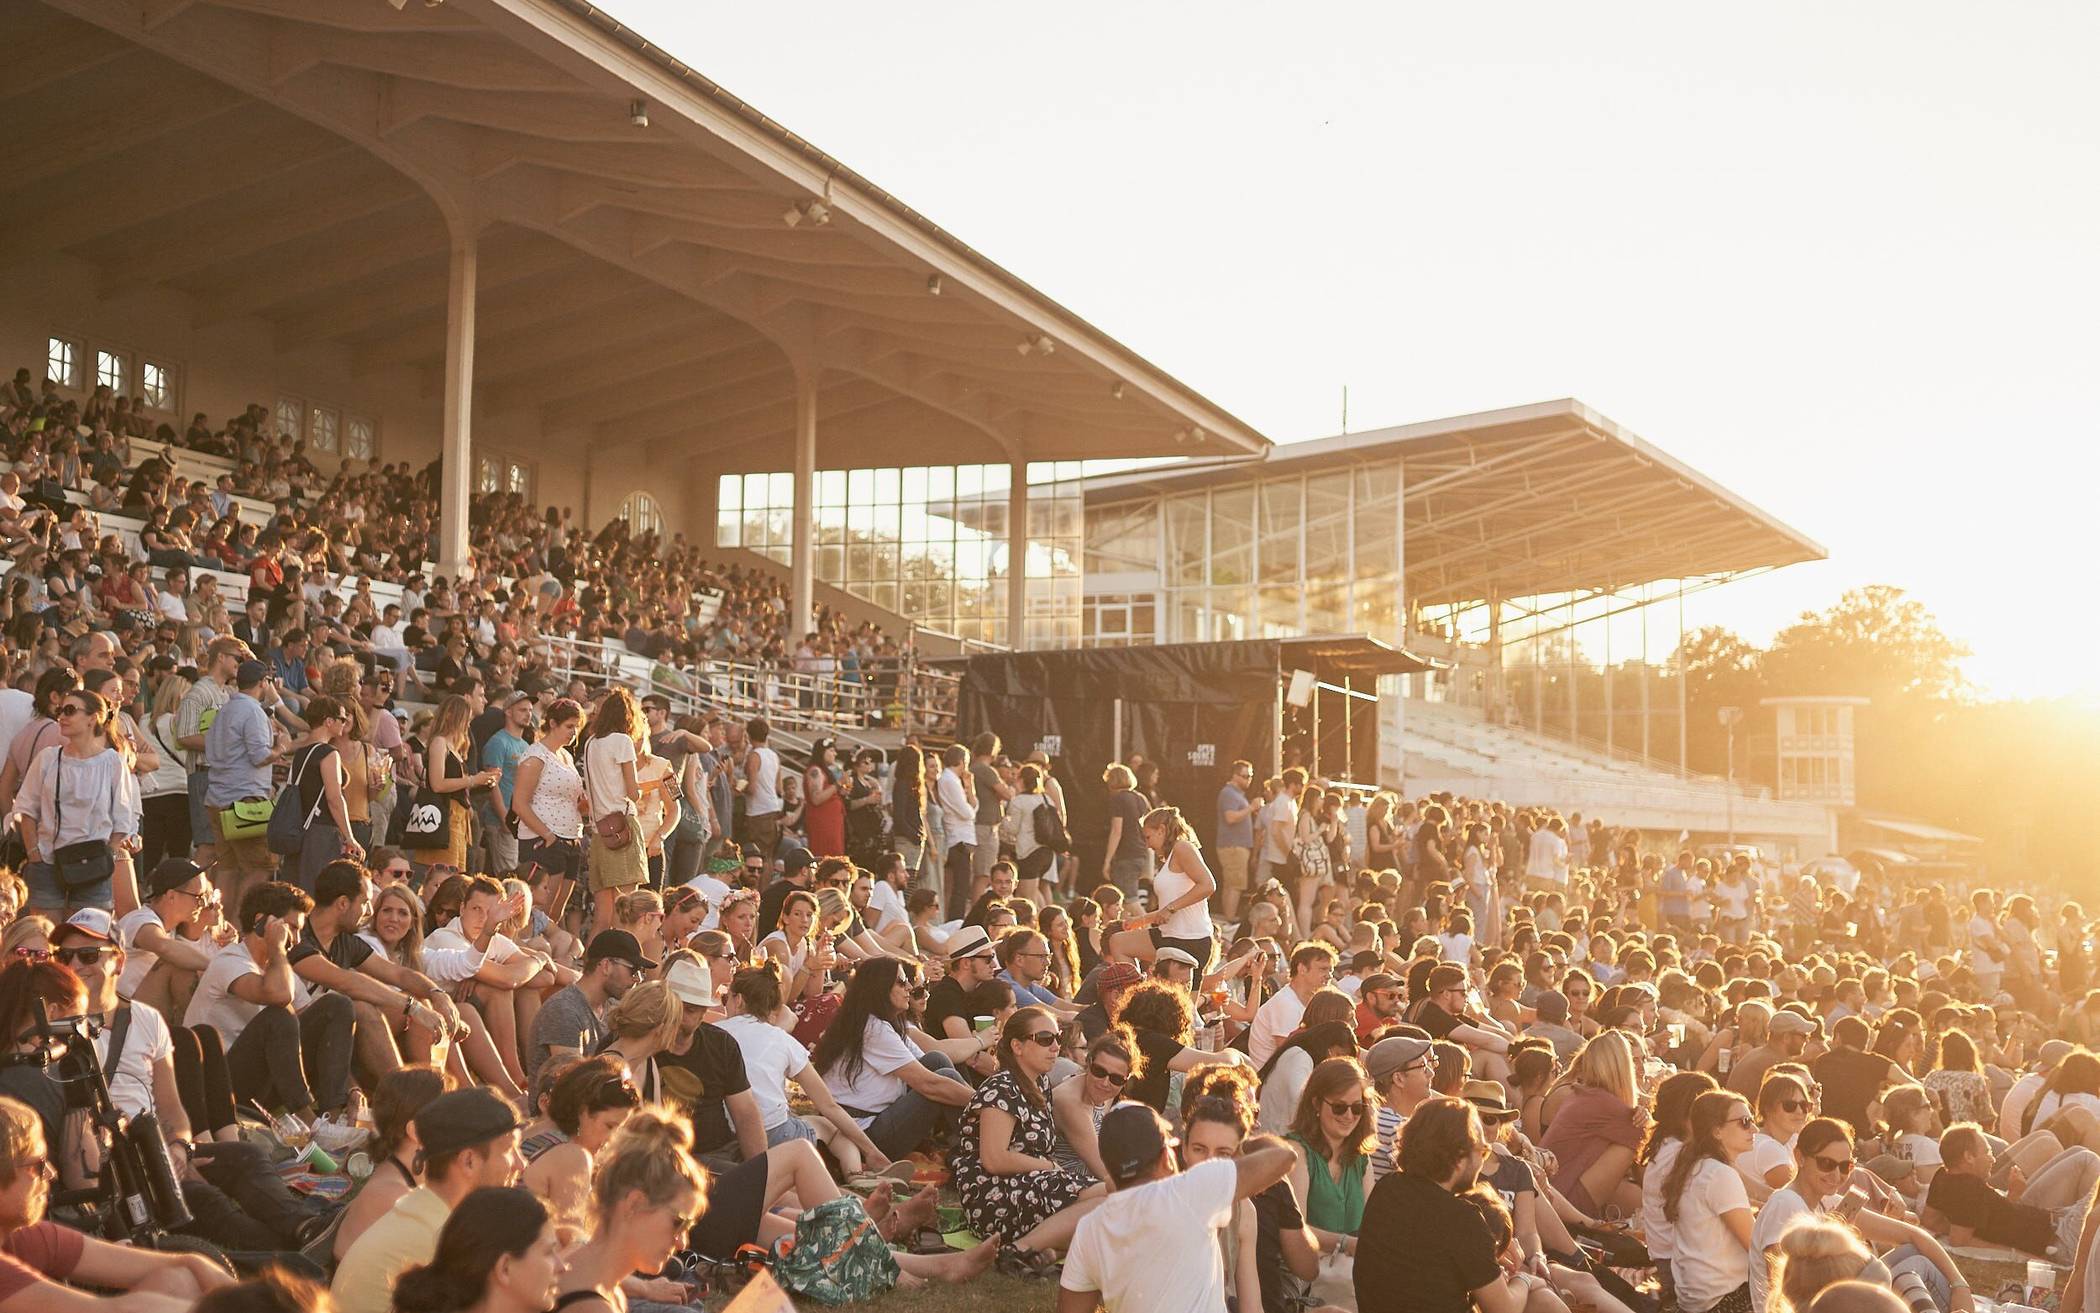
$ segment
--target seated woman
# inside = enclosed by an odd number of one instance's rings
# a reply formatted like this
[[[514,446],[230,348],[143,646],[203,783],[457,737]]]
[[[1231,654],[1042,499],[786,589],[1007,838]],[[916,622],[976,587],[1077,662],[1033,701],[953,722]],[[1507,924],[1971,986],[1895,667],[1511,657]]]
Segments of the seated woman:
[[[1759,1088],[1756,1103],[1760,1126],[1750,1151],[1737,1160],[1737,1169],[1743,1173],[1752,1205],[1760,1205],[1776,1190],[1784,1186],[1794,1176],[1795,1138],[1813,1115],[1813,1103],[1801,1080],[1788,1072],[1774,1071],[1766,1076]]]
[[[1618,1208],[1620,1216],[1631,1216],[1640,1207],[1640,1189],[1628,1177],[1642,1139],[1646,1118],[1637,1101],[1633,1041],[1622,1032],[1606,1029],[1586,1043],[1569,1066],[1569,1097],[1557,1108],[1541,1145],[1559,1161],[1551,1181],[1578,1209],[1593,1217],[1602,1215],[1607,1206]]]
[[[767,1020],[782,1011],[782,986],[778,965],[771,963],[737,972],[731,981],[727,1014],[719,1026],[735,1040],[743,1059],[745,1071],[765,1125],[769,1147],[794,1139],[811,1140],[826,1147],[845,1175],[888,1169],[892,1164],[850,1114],[843,1110],[812,1064],[808,1050],[790,1034]],[[816,1109],[807,1120],[791,1111],[787,1086],[791,1080]]]
[[[571,1064],[554,1084],[548,1102],[549,1117],[562,1137],[558,1142],[539,1145],[529,1158],[520,1182],[549,1203],[559,1218],[580,1216],[585,1206],[595,1155],[641,1103],[638,1092],[617,1058],[603,1053]]]
[[[1940,1311],[1948,1310],[1957,1296],[1966,1296],[1967,1282],[1945,1249],[1928,1232],[1903,1218],[1889,1215],[1847,1194],[1856,1170],[1853,1138],[1847,1125],[1832,1118],[1816,1118],[1806,1122],[1798,1134],[1793,1155],[1795,1172],[1791,1182],[1773,1192],[1757,1213],[1753,1229],[1749,1270],[1753,1309],[1772,1309],[1771,1279],[1783,1265],[1783,1252],[1805,1219],[1832,1221],[1875,1245],[1889,1247],[1875,1274],[1883,1282],[1906,1270],[1915,1272],[1928,1286]],[[1875,1279],[1856,1266],[1840,1275]],[[1835,1213],[1825,1211],[1830,1201],[1838,1201]]]
[[[1307,1082],[1287,1138],[1300,1159],[1291,1176],[1292,1190],[1305,1203],[1304,1216],[1324,1251],[1353,1257],[1370,1188],[1368,1157],[1375,1143],[1376,1097],[1363,1067],[1352,1057],[1336,1057],[1320,1063]]]
[[[541,1200],[522,1188],[490,1186],[470,1191],[446,1217],[430,1262],[404,1271],[396,1281],[393,1304],[397,1313],[530,1313],[552,1305],[557,1281],[567,1265],[556,1219]],[[308,1308],[326,1305],[301,1301],[292,1306]]]
[[[424,928],[427,918],[418,896],[407,884],[393,884],[380,890],[369,924],[360,936],[395,964],[426,974],[443,984],[452,984],[472,974],[474,954],[469,950],[439,948],[427,954],[424,949]],[[501,1087],[508,1081],[508,1070],[478,1009],[461,1007],[458,1013],[468,1032],[463,1041],[451,1047],[447,1065],[452,1075],[461,1082],[477,1080]],[[453,876],[441,884],[433,897],[449,899],[454,917],[464,896],[465,881]],[[405,1039],[407,1023],[404,1017],[398,1036]]]
[[[1087,1047],[1080,1075],[1060,1082],[1052,1091],[1050,1103],[1058,1134],[1051,1156],[1058,1166],[1069,1171],[1084,1171],[1097,1180],[1108,1180],[1108,1174],[1100,1159],[1097,1139],[1100,1122],[1110,1108],[1123,1101],[1125,1089],[1138,1073],[1142,1060],[1134,1034],[1125,1026],[1114,1026],[1094,1039]]]
[[[1266,1133],[1281,1135],[1289,1130],[1294,1121],[1301,1095],[1315,1067],[1331,1057],[1357,1057],[1359,1049],[1354,1021],[1354,1004],[1341,990],[1323,989],[1309,1002],[1299,1028],[1285,1039],[1259,1074],[1260,1101],[1257,1127]]]
[[[1247,1055],[1231,1049],[1215,1052],[1192,1047],[1195,1012],[1193,999],[1186,990],[1156,978],[1145,980],[1124,991],[1116,1001],[1112,1021],[1129,1027],[1135,1035],[1142,1055],[1142,1074],[1129,1085],[1128,1097],[1168,1113],[1174,1076],[1211,1062],[1248,1063]]]
[[[429,1067],[407,1066],[390,1073],[379,1082],[371,1104],[375,1135],[367,1149],[375,1168],[347,1204],[332,1244],[333,1257],[339,1262],[359,1236],[400,1198],[421,1184],[420,1146],[413,1128],[413,1119],[425,1104],[454,1086],[449,1077]]]
[[[787,1006],[792,1008],[815,999],[822,993],[827,973],[837,960],[828,937],[818,937],[817,930],[818,901],[813,893],[799,890],[788,895],[781,907],[778,927],[760,943],[770,960],[779,962],[783,968],[783,990]]]
[[[859,965],[850,977],[837,1015],[814,1047],[810,1061],[847,1115],[853,1118],[884,1157],[899,1160],[918,1148],[937,1125],[949,1124],[972,1097],[971,1087],[957,1074],[956,1059],[984,1051],[987,1036],[940,1041],[910,1023],[912,1005],[926,994],[914,965],[895,958],[879,958]]]
[[[1067,1248],[1080,1219],[1107,1193],[1107,1187],[1084,1174],[1059,1167],[1051,1158],[1058,1134],[1045,1081],[1059,1051],[1061,1036],[1058,1020],[1044,1008],[1018,1008],[998,1032],[996,1051],[998,1070],[983,1083],[964,1110],[949,1163],[968,1227],[980,1236],[1006,1238],[1000,1253],[1001,1269],[1022,1276],[1041,1273],[1052,1254]]]

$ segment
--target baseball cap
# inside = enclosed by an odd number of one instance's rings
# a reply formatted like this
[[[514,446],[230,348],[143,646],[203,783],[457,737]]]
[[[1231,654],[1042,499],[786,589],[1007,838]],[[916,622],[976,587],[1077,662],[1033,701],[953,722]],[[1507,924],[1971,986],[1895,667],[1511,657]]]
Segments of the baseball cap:
[[[665,982],[671,993],[685,1003],[710,1007],[716,1000],[711,974],[703,965],[688,958],[681,958],[671,964],[664,978]]]
[[[114,928],[110,912],[99,908],[82,908],[68,918],[60,930],[73,930],[105,942],[115,942]]]
[[[235,677],[236,687],[247,687],[261,682],[268,675],[268,667],[261,661],[249,659],[241,662],[237,668]]]
[[[959,961],[967,958],[991,955],[995,949],[985,929],[979,926],[968,926],[959,931],[951,940],[948,955],[950,961]]]
[[[1364,1056],[1364,1066],[1374,1085],[1382,1084],[1400,1069],[1420,1060],[1431,1052],[1431,1041],[1409,1036],[1389,1036],[1372,1045]]]
[[[1097,1136],[1097,1146],[1102,1162],[1117,1185],[1127,1185],[1158,1160],[1168,1149],[1171,1138],[1167,1124],[1150,1106],[1139,1103],[1123,1103],[1112,1108],[1102,1119]]]
[[[1401,978],[1390,973],[1381,971],[1373,973],[1362,980],[1359,987],[1359,995],[1380,991],[1404,988],[1404,982]]]
[[[807,848],[797,847],[788,852],[783,861],[783,869],[786,873],[793,874],[814,865],[816,858]]]
[[[645,957],[637,938],[630,932],[615,929],[602,931],[594,936],[587,947],[586,968],[603,960],[617,960],[639,971],[654,970],[660,964]]]
[[[1814,1022],[1796,1012],[1782,1010],[1774,1014],[1768,1028],[1772,1035],[1808,1035],[1816,1033],[1817,1027]]]
[[[506,710],[517,703],[531,700],[533,695],[521,689],[515,689],[503,699],[500,705]]]
[[[432,1157],[480,1145],[518,1128],[520,1123],[515,1110],[507,1101],[485,1087],[473,1087],[440,1094],[422,1107],[412,1120],[424,1155]]]
[[[158,862],[146,879],[146,898],[155,897],[182,887],[204,873],[202,867],[186,858],[178,857],[167,857]]]

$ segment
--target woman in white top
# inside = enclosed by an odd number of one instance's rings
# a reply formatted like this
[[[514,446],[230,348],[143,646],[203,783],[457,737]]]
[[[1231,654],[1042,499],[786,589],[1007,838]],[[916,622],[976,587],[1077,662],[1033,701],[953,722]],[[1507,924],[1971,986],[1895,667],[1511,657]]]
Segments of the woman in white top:
[[[1655,1261],[1665,1305],[1675,1303],[1671,1262],[1674,1257],[1676,1226],[1665,1213],[1662,1189],[1689,1130],[1690,1109],[1697,1098],[1718,1088],[1714,1078],[1705,1072],[1679,1072],[1665,1078],[1656,1088],[1651,1124],[1636,1161],[1641,1172],[1642,1202],[1639,1214],[1639,1229],[1649,1254]]]
[[[593,721],[585,748],[584,774],[591,807],[592,837],[588,858],[591,888],[594,892],[594,924],[610,926],[616,895],[645,883],[647,875],[645,840],[639,816],[640,802],[639,759],[649,742],[646,720],[632,693],[617,685],[608,690]]]
[[[584,784],[568,748],[582,723],[583,710],[577,702],[564,697],[550,705],[538,740],[528,748],[518,764],[513,795],[521,869],[534,865],[572,881],[581,872],[581,839],[584,827]]]
[[[1759,1089],[1757,1102],[1761,1125],[1750,1149],[1736,1164],[1744,1178],[1752,1204],[1761,1204],[1773,1191],[1784,1186],[1794,1173],[1794,1140],[1813,1114],[1813,1104],[1807,1091],[1797,1077],[1783,1072],[1767,1075]]]
[[[74,911],[94,907],[122,916],[139,906],[131,859],[140,829],[141,809],[138,781],[119,749],[122,740],[114,706],[95,693],[73,689],[57,702],[57,722],[62,742],[39,750],[25,771],[14,809],[30,857],[24,872],[31,910],[60,923]],[[54,864],[54,852],[77,845],[94,845],[109,852],[112,874],[68,887]]]
[[[1702,1094],[1693,1102],[1686,1140],[1664,1177],[1661,1192],[1664,1215],[1675,1228],[1675,1249],[1671,1270],[1682,1313],[1750,1313],[1749,1258],[1755,1223],[1744,1180],[1733,1164],[1752,1147],[1756,1121],[1746,1101],[1732,1092],[1717,1090]]]
[[[752,1094],[765,1125],[768,1148],[795,1139],[808,1139],[826,1145],[847,1175],[862,1170],[880,1172],[890,1166],[890,1160],[875,1146],[857,1122],[841,1107],[811,1063],[809,1051],[789,1033],[766,1020],[782,1011],[782,978],[774,963],[738,971],[729,983],[728,1016],[718,1025],[738,1043]],[[790,1110],[787,1085],[791,1080],[811,1102],[816,1113],[806,1120]]]
[[[1043,786],[1043,771],[1032,765],[1023,765],[1018,772],[1018,792],[1008,801],[1005,816],[1000,825],[1001,838],[1014,849],[1018,879],[1016,892],[1038,907],[1044,904],[1041,882],[1058,855],[1038,840],[1036,812],[1041,808],[1055,806]]]
[[[817,897],[810,892],[799,890],[788,895],[782,905],[778,927],[760,943],[771,961],[781,964],[783,994],[790,1005],[814,998],[822,992],[826,973],[836,961],[829,937],[818,938],[815,926],[818,913]]]
[[[1173,947],[1188,953],[1198,963],[1193,982],[1199,985],[1214,960],[1215,942],[1208,902],[1218,885],[1196,846],[1194,832],[1176,808],[1162,805],[1147,813],[1140,824],[1143,841],[1160,862],[1153,880],[1155,910],[1129,919],[1111,941],[1111,954],[1151,962],[1160,948]]]

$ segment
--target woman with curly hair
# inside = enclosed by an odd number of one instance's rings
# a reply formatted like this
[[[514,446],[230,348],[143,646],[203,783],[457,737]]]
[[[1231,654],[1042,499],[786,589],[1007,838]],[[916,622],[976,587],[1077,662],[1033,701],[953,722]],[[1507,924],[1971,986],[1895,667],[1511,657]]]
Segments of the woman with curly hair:
[[[1215,1052],[1192,1047],[1195,1015],[1194,1001],[1186,990],[1157,978],[1144,980],[1124,991],[1116,1006],[1112,1021],[1129,1027],[1135,1036],[1142,1056],[1142,1074],[1131,1082],[1126,1097],[1145,1103],[1163,1113],[1168,1113],[1173,1074],[1185,1073],[1207,1062],[1246,1062],[1245,1056],[1234,1049]]]

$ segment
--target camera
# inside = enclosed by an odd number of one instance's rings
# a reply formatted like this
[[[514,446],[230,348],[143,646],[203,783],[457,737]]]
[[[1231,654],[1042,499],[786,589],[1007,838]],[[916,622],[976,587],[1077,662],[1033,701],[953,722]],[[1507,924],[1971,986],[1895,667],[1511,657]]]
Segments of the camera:
[[[34,1029],[37,1046],[28,1053],[7,1056],[7,1064],[41,1066],[64,1093],[66,1108],[85,1111],[102,1148],[102,1174],[93,1186],[54,1195],[53,1205],[78,1207],[94,1216],[94,1228],[110,1241],[129,1241],[152,1248],[163,1235],[190,1224],[193,1220],[155,1113],[149,1111],[128,1119],[115,1109],[95,1043],[96,1028],[85,1018],[50,1019],[43,999],[35,999]],[[115,1057],[124,1034],[115,1032],[110,1046]]]

